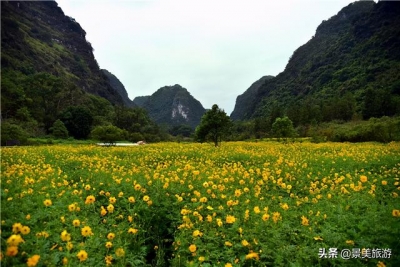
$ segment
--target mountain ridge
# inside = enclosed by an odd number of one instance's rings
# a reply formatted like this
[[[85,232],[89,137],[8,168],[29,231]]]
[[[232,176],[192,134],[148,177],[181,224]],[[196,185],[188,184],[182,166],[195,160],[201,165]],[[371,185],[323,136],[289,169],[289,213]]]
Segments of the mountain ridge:
[[[127,91],[121,81],[113,74],[107,70],[106,69],[102,69],[100,70],[104,73],[108,80],[112,88],[118,92],[122,99],[124,104],[129,107],[137,107],[129,97]]]
[[[171,86],[165,86],[160,88],[150,96],[141,96],[133,98],[133,103],[143,108],[148,111],[150,117],[160,124],[167,124],[170,126],[174,126],[182,124],[186,124],[194,128],[199,124],[201,117],[206,111],[200,102],[192,96],[188,90],[178,84]]]

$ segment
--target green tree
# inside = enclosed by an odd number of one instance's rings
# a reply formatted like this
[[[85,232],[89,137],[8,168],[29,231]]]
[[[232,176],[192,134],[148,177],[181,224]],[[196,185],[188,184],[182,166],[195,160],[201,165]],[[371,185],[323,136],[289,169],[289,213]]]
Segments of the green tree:
[[[62,114],[61,119],[68,130],[70,135],[77,139],[83,139],[87,138],[91,131],[92,124],[93,120],[93,117],[89,110],[83,107],[77,106],[71,106]]]
[[[287,117],[286,116],[282,118],[276,118],[276,119],[272,126],[272,131],[275,136],[279,138],[283,138],[294,137],[295,135],[295,130],[294,130],[292,121]]]
[[[26,144],[27,142],[28,137],[28,133],[20,126],[19,125],[7,122],[2,122],[1,125],[1,145],[6,145],[7,141],[11,141],[15,140],[16,142],[17,143],[22,144]]]
[[[228,131],[232,123],[229,117],[225,112],[225,111],[219,108],[218,105],[214,104],[211,110],[209,110],[202,116],[201,121],[195,132],[196,138],[198,141],[203,142],[209,140],[211,140],[217,148],[219,142],[221,142],[222,138]]]
[[[52,134],[54,137],[63,139],[68,138],[68,131],[64,124],[61,120],[60,121],[59,119],[54,122],[52,127],[49,129]]]
[[[122,139],[124,134],[122,129],[112,125],[109,125],[105,126],[97,126],[91,131],[91,135],[93,138],[103,142],[110,145],[115,145],[116,141],[121,140]]]

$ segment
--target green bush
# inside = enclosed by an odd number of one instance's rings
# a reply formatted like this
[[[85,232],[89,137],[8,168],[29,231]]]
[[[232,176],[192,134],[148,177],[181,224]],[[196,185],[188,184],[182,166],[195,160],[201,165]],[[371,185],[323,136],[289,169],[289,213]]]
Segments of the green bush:
[[[49,129],[53,136],[57,138],[65,139],[68,138],[68,131],[64,124],[60,119],[56,120],[51,128]]]
[[[7,141],[10,141],[14,140],[18,141],[19,144],[23,145],[27,143],[28,137],[28,133],[20,126],[19,125],[7,122],[3,122],[2,124],[1,122],[1,145],[3,146],[7,144]]]
[[[93,129],[91,133],[91,134],[93,138],[108,144],[115,144],[117,140],[121,140],[121,139],[123,135],[123,131],[119,128],[115,126],[111,125],[107,125],[109,126],[98,126]]]
[[[400,140],[400,117],[383,117],[381,118],[372,118],[367,121],[361,121],[338,124],[340,123],[332,123],[322,124],[317,127],[314,127],[311,131],[313,140],[317,142],[326,139],[327,141],[342,142],[364,142],[373,141],[386,143],[388,142]]]

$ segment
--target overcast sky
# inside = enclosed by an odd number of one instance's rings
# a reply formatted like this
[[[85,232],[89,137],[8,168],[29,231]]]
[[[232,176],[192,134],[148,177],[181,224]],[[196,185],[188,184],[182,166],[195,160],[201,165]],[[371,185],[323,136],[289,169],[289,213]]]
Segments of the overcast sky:
[[[317,27],[323,20],[327,20],[353,1],[345,0],[288,0],[282,1],[250,0],[75,0],[56,0],[66,15],[73,17],[87,33],[86,38],[93,46],[96,59],[101,67],[113,73],[124,85],[131,99],[137,96],[151,95],[159,88],[168,85],[179,84],[188,90],[206,109],[216,103],[229,114],[233,111],[237,95],[241,94],[254,82],[265,75],[276,75],[283,71],[289,58],[298,47],[306,43],[315,33]]]

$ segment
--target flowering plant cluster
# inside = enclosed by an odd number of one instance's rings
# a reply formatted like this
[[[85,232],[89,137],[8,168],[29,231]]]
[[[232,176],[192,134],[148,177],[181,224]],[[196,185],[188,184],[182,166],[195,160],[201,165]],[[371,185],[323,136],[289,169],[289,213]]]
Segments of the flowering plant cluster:
[[[225,143],[219,148],[198,144],[154,144],[143,147],[105,147],[64,145],[37,147],[1,148],[1,249],[0,262],[2,266],[166,266],[298,266],[327,265],[326,259],[318,256],[319,248],[334,247],[342,251],[357,248],[390,248],[394,251],[390,259],[356,258],[351,260],[352,266],[361,266],[367,263],[377,266],[385,266],[400,261],[400,254],[397,250],[400,218],[400,144],[313,144],[307,143],[281,144],[272,142],[244,143]],[[337,266],[350,264],[343,259],[334,258],[332,264]]]

